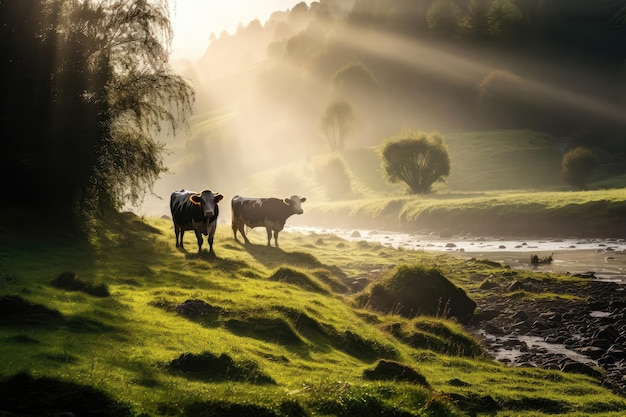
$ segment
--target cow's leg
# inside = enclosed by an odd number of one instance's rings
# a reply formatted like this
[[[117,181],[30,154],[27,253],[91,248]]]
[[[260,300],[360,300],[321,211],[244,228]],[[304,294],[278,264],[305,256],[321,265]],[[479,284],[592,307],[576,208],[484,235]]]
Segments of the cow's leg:
[[[179,227],[174,222],[174,227],[176,243],[176,247],[179,247]]]
[[[271,246],[270,242],[271,242],[272,233],[272,229],[270,227],[266,227],[267,237],[267,246]]]
[[[183,242],[183,238],[185,230],[184,229],[179,227],[178,232],[179,230],[179,242],[178,247],[184,249]]]
[[[237,234],[237,222],[235,216],[233,215],[231,223],[233,233],[235,241],[237,241],[238,243]]]
[[[274,231],[274,235],[275,247],[279,247],[278,243],[277,242],[279,231]]]
[[[198,245],[198,253],[200,253],[202,249],[203,240],[201,232],[195,231],[196,236]]]
[[[240,233],[244,239],[245,243],[249,244],[250,242],[245,233],[245,224],[242,222],[241,221],[238,225],[238,229]]]
[[[210,234],[207,239],[209,246],[209,252],[212,253],[213,253],[213,246],[214,238],[214,234]]]

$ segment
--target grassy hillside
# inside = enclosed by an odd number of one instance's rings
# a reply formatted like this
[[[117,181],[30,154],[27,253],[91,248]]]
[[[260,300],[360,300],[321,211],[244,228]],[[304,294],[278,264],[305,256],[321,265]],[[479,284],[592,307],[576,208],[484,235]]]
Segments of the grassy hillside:
[[[402,230],[411,232],[519,236],[535,236],[622,237],[626,232],[626,188],[598,191],[524,192],[514,191],[434,194],[426,196],[380,196],[352,201],[325,202],[307,201],[306,219],[295,218],[294,221],[312,225],[354,227],[368,227],[381,230]]]
[[[510,130],[502,131],[475,132],[448,134],[444,135],[451,162],[450,176],[444,186],[438,185],[437,190],[462,191],[517,189],[542,189],[558,187],[564,185],[560,177],[560,162],[562,154],[555,139],[549,135],[531,131]],[[380,167],[380,158],[375,148],[348,151],[344,157],[352,173],[363,183],[378,191],[387,192],[398,189],[406,191],[404,184],[391,186],[383,177]]]
[[[451,171],[446,183],[436,183],[434,189],[436,193],[477,192],[499,190],[531,190],[564,191],[570,190],[560,173],[565,143],[547,134],[526,130],[504,130],[496,131],[453,133],[444,135],[451,162]],[[262,168],[250,176],[250,180],[241,186],[246,193],[284,193],[295,190],[304,195],[311,195],[317,201],[338,199],[329,197],[325,192],[324,186],[315,180],[314,171],[332,155],[317,155],[282,166],[275,166],[268,170]],[[348,149],[339,156],[343,159],[347,171],[351,178],[353,192],[358,196],[368,198],[375,195],[400,196],[407,193],[408,187],[403,183],[390,184],[385,178],[382,171],[378,147]],[[602,163],[589,184],[589,189],[620,188],[625,186],[624,177],[615,172],[616,157],[600,153],[599,157]],[[354,195],[347,195],[347,200]]]
[[[43,403],[46,411],[64,411],[90,401],[86,415],[107,415],[105,404],[117,409],[116,415],[151,416],[221,416],[232,415],[295,416],[459,416],[463,415],[538,416],[556,408],[564,416],[620,416],[626,409],[626,400],[604,389],[591,377],[536,369],[508,368],[480,354],[461,354],[441,338],[465,344],[477,343],[457,323],[439,318],[406,319],[393,314],[382,314],[357,305],[349,288],[356,280],[376,280],[400,264],[434,266],[471,294],[477,294],[479,283],[473,277],[499,273],[489,264],[421,252],[407,252],[362,243],[348,243],[330,235],[281,234],[281,250],[258,245],[242,246],[233,240],[229,225],[219,224],[216,239],[216,256],[196,253],[195,239],[187,233],[186,252],[175,248],[170,222],[160,219],[141,220],[128,213],[92,225],[87,240],[60,239],[52,235],[19,235],[5,228],[0,236],[0,337],[3,360],[0,369],[0,408],[21,415]],[[390,375],[375,370],[382,363],[397,363],[419,376],[412,382],[403,382],[397,373]],[[249,235],[253,242],[262,243],[264,232],[256,230]],[[72,397],[71,404],[57,410],[51,405]],[[63,394],[45,396],[61,385]],[[108,399],[95,403],[96,391]],[[406,337],[394,336],[401,327]],[[81,389],[98,390],[87,395]]]

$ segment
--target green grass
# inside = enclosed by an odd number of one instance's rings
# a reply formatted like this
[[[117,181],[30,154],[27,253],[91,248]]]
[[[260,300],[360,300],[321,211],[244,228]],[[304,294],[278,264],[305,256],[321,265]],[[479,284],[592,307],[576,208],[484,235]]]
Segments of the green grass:
[[[592,191],[552,191],[505,191],[495,192],[434,194],[425,196],[383,196],[360,200],[327,202],[307,201],[307,225],[315,224],[329,227],[340,222],[346,227],[368,227],[380,230],[398,230],[427,233],[432,232],[459,234],[480,234],[524,236],[619,236],[626,232],[626,188]]]
[[[0,296],[14,296],[59,312],[59,317],[38,316],[38,321],[0,321],[1,379],[26,371],[36,378],[49,377],[93,387],[130,406],[135,415],[201,415],[211,409],[218,415],[256,413],[260,415],[397,415],[465,415],[475,409],[487,410],[483,415],[540,416],[546,410],[561,410],[563,416],[617,416],[626,411],[626,400],[599,386],[598,382],[586,376],[534,369],[508,368],[485,357],[475,350],[475,342],[459,324],[440,318],[407,319],[394,315],[385,315],[355,305],[352,295],[343,292],[349,283],[359,277],[377,279],[398,264],[415,264],[439,268],[448,278],[471,293],[479,284],[471,276],[492,273],[497,266],[426,253],[396,250],[376,245],[345,242],[332,235],[281,233],[281,249],[235,243],[229,226],[220,223],[215,240],[216,255],[196,254],[194,239],[188,236],[189,253],[175,249],[170,221],[159,219],[142,220],[123,214],[92,225],[88,240],[55,239],[53,235],[22,235],[6,232],[0,235]],[[227,358],[240,372],[212,379],[171,371],[171,364],[186,354],[198,358]],[[364,378],[366,371],[372,372],[381,358],[408,367],[423,376],[429,385]],[[111,295],[103,298],[50,286],[51,281],[69,270],[86,282],[106,285]],[[191,316],[175,308],[187,300],[201,300],[208,309],[205,315]],[[463,355],[452,343],[466,346]]]

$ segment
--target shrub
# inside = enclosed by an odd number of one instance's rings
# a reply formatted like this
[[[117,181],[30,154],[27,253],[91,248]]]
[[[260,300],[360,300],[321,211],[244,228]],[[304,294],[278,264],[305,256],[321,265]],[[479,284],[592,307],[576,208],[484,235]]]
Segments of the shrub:
[[[383,145],[381,153],[383,169],[389,181],[393,183],[404,181],[409,187],[412,192],[421,194],[430,192],[433,184],[439,181],[443,182],[450,173],[450,161],[447,149],[443,142],[443,138],[439,133],[426,134],[428,133],[407,130],[394,137],[386,140]]]
[[[568,184],[581,189],[586,186],[593,172],[598,167],[598,157],[588,148],[581,145],[570,150],[563,156],[561,164],[562,168],[561,172],[563,177]]]

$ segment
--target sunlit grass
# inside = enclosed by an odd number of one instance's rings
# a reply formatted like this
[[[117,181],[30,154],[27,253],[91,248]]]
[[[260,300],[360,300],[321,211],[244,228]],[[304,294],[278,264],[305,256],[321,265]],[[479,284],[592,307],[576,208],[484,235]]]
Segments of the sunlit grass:
[[[309,234],[281,233],[281,249],[266,247],[262,238],[254,246],[235,243],[229,225],[218,224],[214,255],[196,253],[194,244],[188,252],[176,250],[169,220],[149,219],[149,228],[130,216],[94,225],[90,243],[62,241],[15,236],[1,244],[2,295],[16,295],[60,312],[63,318],[34,325],[0,325],[3,359],[0,376],[6,377],[21,371],[68,380],[102,389],[115,398],[131,404],[138,413],[181,415],[186,407],[210,401],[253,404],[276,410],[293,400],[316,415],[330,414],[339,407],[387,407],[427,416],[438,401],[448,401],[455,395],[492,397],[502,407],[493,415],[535,415],[536,404],[565,404],[565,416],[583,414],[608,417],[626,409],[626,401],[604,389],[588,377],[541,370],[508,368],[483,357],[469,358],[435,352],[403,342],[387,330],[392,323],[404,323],[407,332],[437,329],[471,339],[459,324],[436,318],[417,318],[412,321],[393,316],[380,315],[352,304],[350,296],[333,292],[318,277],[344,282],[361,277],[376,279],[396,265],[417,263],[440,268],[453,281],[469,290],[478,284],[470,279],[466,270],[492,272],[492,266],[419,251],[405,251],[359,242],[349,243],[329,234]],[[168,363],[186,353],[199,354],[228,355],[235,362],[251,361],[276,384],[234,381],[204,382],[167,371]],[[390,359],[414,368],[426,378],[431,388],[405,383],[364,380],[363,372],[374,367],[377,358]],[[85,280],[105,283],[112,296],[101,298],[54,288],[48,284],[63,271],[72,271]],[[219,313],[204,319],[189,319],[176,312],[173,307],[188,300],[200,300],[217,308]],[[304,281],[270,280],[279,268],[302,275]],[[281,333],[272,333],[274,325]]]

